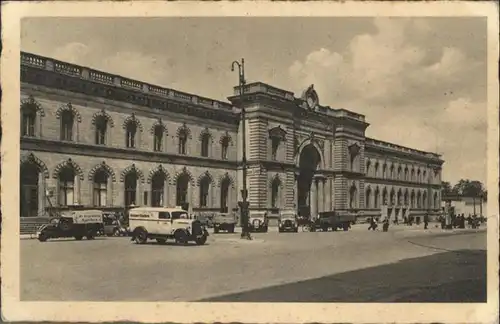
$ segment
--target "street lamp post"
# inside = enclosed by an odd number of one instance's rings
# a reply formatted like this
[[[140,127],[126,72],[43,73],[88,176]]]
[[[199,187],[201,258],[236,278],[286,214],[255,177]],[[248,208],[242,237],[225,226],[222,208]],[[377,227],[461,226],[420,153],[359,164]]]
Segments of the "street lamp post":
[[[244,60],[242,57],[241,63],[237,61],[233,61],[231,67],[231,71],[235,71],[235,64],[238,68],[239,80],[240,107],[241,111],[242,135],[242,156],[243,188],[241,191],[243,201],[239,202],[241,215],[242,228],[241,239],[252,239],[248,229],[248,216],[249,204],[247,200],[248,198],[247,183],[247,170],[246,147],[246,123],[245,108],[243,104],[243,97],[245,84],[244,65]]]

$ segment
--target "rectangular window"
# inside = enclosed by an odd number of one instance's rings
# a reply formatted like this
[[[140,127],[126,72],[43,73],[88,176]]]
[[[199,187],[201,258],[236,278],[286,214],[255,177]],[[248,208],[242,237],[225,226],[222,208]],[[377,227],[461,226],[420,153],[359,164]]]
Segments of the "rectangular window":
[[[22,136],[26,136],[33,137],[35,136],[35,115],[33,114],[23,114],[22,119],[22,130],[21,132]]]
[[[106,206],[107,198],[107,191],[106,184],[104,183],[97,183],[95,184],[94,185],[94,206],[98,206],[103,207],[101,206]]]
[[[59,204],[62,206],[70,206],[74,205],[74,190],[73,183],[69,182],[65,182],[67,183],[63,183],[60,187],[59,200]]]
[[[167,212],[161,212],[157,213],[159,214],[159,219],[170,219],[170,214]]]

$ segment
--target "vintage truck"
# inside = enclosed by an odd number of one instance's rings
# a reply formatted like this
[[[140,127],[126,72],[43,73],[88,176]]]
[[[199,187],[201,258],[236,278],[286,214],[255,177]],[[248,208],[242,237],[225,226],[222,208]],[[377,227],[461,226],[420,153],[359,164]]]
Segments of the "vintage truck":
[[[237,218],[235,214],[233,213],[215,213],[212,219],[213,229],[214,227],[214,233],[219,233],[219,231],[226,231],[230,233],[234,233],[237,222]]]
[[[318,227],[323,231],[327,231],[331,228],[334,232],[338,229],[342,229],[347,232],[351,226],[356,220],[356,214],[347,212],[328,211],[326,212],[320,212],[318,219]]]
[[[148,239],[154,239],[160,244],[165,244],[168,239],[175,240],[176,243],[183,244],[193,241],[198,245],[205,245],[209,234],[204,225],[198,220],[189,215],[188,212],[178,207],[174,208],[154,207],[139,207],[129,210],[129,228],[131,231],[131,241],[135,241],[138,245],[146,243]]]
[[[103,229],[103,213],[99,210],[78,210],[76,211],[70,211],[64,212],[58,217],[52,218],[48,224],[45,224],[39,227],[36,234],[39,241],[44,242],[51,238],[64,238],[73,237],[77,240],[81,240],[84,236],[89,240],[94,239],[97,234]]]

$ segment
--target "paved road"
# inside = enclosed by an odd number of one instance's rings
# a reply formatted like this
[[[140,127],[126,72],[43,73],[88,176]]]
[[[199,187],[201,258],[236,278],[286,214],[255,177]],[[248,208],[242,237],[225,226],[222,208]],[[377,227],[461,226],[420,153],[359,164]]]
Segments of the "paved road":
[[[130,242],[128,238],[102,238],[91,241],[55,240],[43,243],[33,240],[21,240],[21,300],[128,301],[195,301],[199,300],[224,301],[341,301],[345,302],[366,301],[453,301],[452,299],[481,301],[485,299],[486,261],[485,253],[486,236],[484,232],[458,232],[450,233],[435,229],[428,231],[394,227],[390,233],[368,232],[365,226],[359,226],[348,232],[324,233],[257,233],[253,241],[240,241],[237,234],[211,235],[206,246],[138,245]]]

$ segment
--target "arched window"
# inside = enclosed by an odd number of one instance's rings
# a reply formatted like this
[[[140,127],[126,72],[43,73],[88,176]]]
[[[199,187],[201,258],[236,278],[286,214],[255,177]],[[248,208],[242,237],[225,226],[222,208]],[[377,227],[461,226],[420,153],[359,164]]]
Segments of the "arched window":
[[[394,179],[395,174],[394,173],[395,170],[394,165],[391,165],[390,170],[390,178],[393,179]]]
[[[355,144],[350,145],[348,149],[349,150],[349,154],[350,170],[355,172],[359,172],[360,165],[359,164],[359,159],[360,149],[361,149],[359,145],[355,143]]]
[[[107,201],[108,195],[107,191],[108,175],[105,170],[100,169],[94,174],[93,185],[93,198],[94,206],[107,206]]]
[[[433,200],[434,200],[433,204],[433,208],[436,209],[440,208],[438,197],[438,195],[436,191],[434,194]]]
[[[387,205],[388,203],[387,196],[387,192],[386,188],[383,189],[382,198],[382,203],[383,205]]]
[[[415,181],[415,171],[412,167],[411,172],[411,181]]]
[[[377,161],[374,166],[374,177],[378,177],[379,173],[379,165],[378,161]]]
[[[382,169],[382,178],[386,178],[387,169],[387,165],[385,164],[383,164]]]
[[[156,125],[154,129],[154,151],[159,152],[161,152],[163,149],[163,137],[164,129],[162,125]]]
[[[36,136],[35,135],[36,115],[37,117],[36,105],[27,104],[23,105],[22,109],[21,124],[22,122],[21,136],[32,137]]]
[[[230,181],[226,178],[221,182],[220,187],[221,188],[220,201],[221,212],[225,213],[229,212],[228,208],[229,192]]]
[[[425,170],[424,170],[422,174],[422,182],[426,182],[427,180],[427,174]]]
[[[105,116],[97,116],[95,122],[95,144],[100,145],[105,145],[106,143],[106,137],[108,122]]]
[[[185,130],[181,130],[179,133],[178,140],[178,154],[185,155],[187,154],[187,146],[186,148],[187,140],[187,133]]]
[[[164,173],[160,171],[157,171],[153,176],[151,180],[151,206],[154,207],[160,207],[164,206],[164,199],[165,183],[166,177]]]
[[[125,206],[136,205],[137,205],[137,188],[138,176],[136,172],[134,171],[130,171],[125,177],[124,181],[125,199]]]
[[[424,208],[428,207],[427,206],[427,194],[428,193],[424,192],[422,198],[423,209]]]
[[[421,182],[421,173],[419,168],[417,171],[417,180],[416,178],[417,182]]]
[[[397,180],[402,180],[402,169],[400,165],[397,170]]]
[[[400,189],[397,194],[397,205],[400,205],[398,206],[402,205],[402,194]]]
[[[75,171],[71,166],[67,166],[60,170],[58,177],[59,191],[59,205],[64,206],[69,206],[74,205],[74,199],[75,195],[74,188],[75,175]]]
[[[368,188],[366,191],[365,200],[365,204],[366,208],[371,208],[371,188]]]
[[[408,206],[408,192],[406,189],[404,196],[404,205],[407,206]]]
[[[201,140],[201,156],[204,157],[208,157],[209,155],[209,147],[210,135],[206,133],[202,135]]]
[[[350,189],[349,192],[349,208],[353,209],[356,208],[357,208],[357,189],[355,185],[353,184]]]
[[[221,142],[221,158],[222,160],[226,160],[228,159],[228,155],[229,139],[228,137],[224,137]]]
[[[415,208],[415,195],[414,191],[412,191],[410,197],[410,204],[411,208]]]
[[[370,176],[370,169],[371,163],[369,159],[366,163],[366,168],[365,172],[367,176]]]
[[[273,160],[277,160],[278,156],[278,152],[281,140],[277,137],[271,137],[271,159]]]
[[[404,172],[404,180],[407,181],[409,180],[409,171],[407,167],[405,167]]]
[[[60,129],[60,139],[63,141],[72,141],[73,139],[74,116],[72,111],[68,110],[64,110],[61,114],[60,121],[61,122]]]
[[[209,204],[209,196],[210,184],[210,180],[208,176],[206,176],[201,179],[199,187],[199,206],[202,207],[210,207]]]
[[[280,185],[280,181],[278,178],[274,178],[271,185],[271,207],[274,208],[279,208],[279,197]]]
[[[378,186],[375,190],[374,199],[374,207],[377,208],[380,206],[379,199],[379,190]]]
[[[137,125],[135,122],[131,121],[129,121],[126,125],[126,147],[129,148],[135,148],[136,146],[136,139],[137,129]]]
[[[417,194],[416,206],[417,208],[421,208],[421,194],[419,191]]]
[[[390,205],[393,206],[394,206],[396,201],[395,200],[395,193],[393,188],[390,193]]]
[[[186,203],[188,202],[188,194],[189,180],[189,176],[185,174],[183,174],[178,177],[177,181],[176,192],[176,202],[177,206],[181,206]]]

